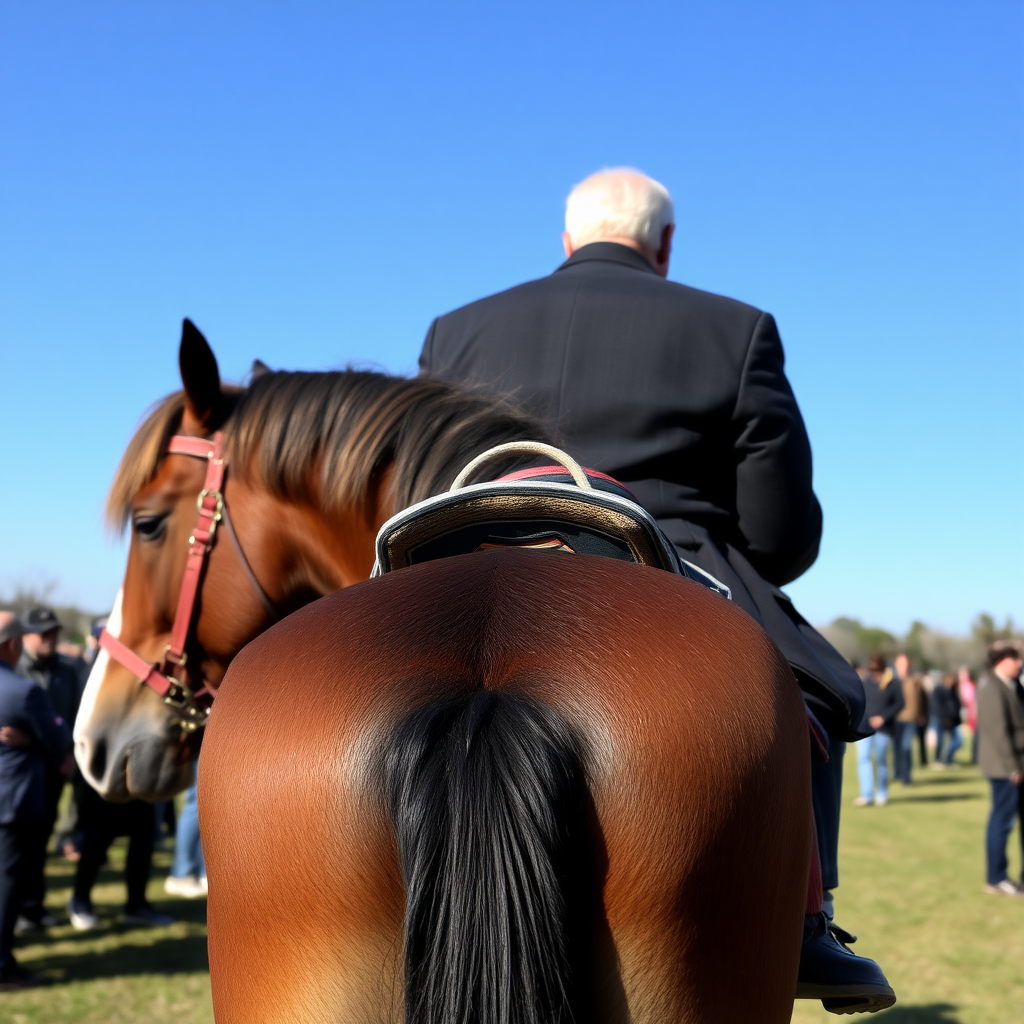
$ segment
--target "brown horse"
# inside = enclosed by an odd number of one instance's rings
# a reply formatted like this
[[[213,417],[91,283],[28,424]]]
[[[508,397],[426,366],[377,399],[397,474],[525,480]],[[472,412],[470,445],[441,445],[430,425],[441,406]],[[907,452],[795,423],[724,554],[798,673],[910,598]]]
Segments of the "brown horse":
[[[188,665],[209,684],[224,676],[203,748],[200,811],[210,878],[210,955],[216,1017],[220,1023],[304,1021],[508,1024],[788,1021],[795,989],[810,844],[808,742],[802,702],[787,664],[756,624],[724,599],[680,576],[615,560],[537,551],[495,550],[430,562],[349,587],[369,574],[374,532],[392,510],[445,487],[476,452],[538,430],[508,407],[440,384],[361,374],[274,374],[258,378],[244,393],[223,390],[208,348],[186,334],[182,349],[184,394],[165,401],[132,442],[112,491],[112,509],[134,525],[119,628],[121,641],[157,661],[169,638],[202,469],[195,461],[162,454],[174,432],[204,436],[223,428],[229,476],[225,494],[251,572],[276,606],[285,611],[337,589],[275,625],[231,548],[213,547],[192,629]],[[108,793],[159,796],[185,784],[195,732],[128,673],[110,661],[96,669],[76,732],[80,764]]]

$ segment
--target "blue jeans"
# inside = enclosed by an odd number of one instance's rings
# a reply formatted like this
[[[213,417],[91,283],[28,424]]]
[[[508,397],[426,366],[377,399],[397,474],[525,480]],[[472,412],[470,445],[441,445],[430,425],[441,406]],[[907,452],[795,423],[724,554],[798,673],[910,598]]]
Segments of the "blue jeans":
[[[867,738],[857,741],[858,770],[860,795],[869,800],[877,799],[886,800],[888,796],[888,752],[891,745],[891,736],[883,732],[877,732]],[[877,795],[875,789],[875,768],[877,768]]]
[[[1022,826],[1020,838],[1022,854],[1024,858],[1024,786],[1017,786],[1007,778],[990,780],[992,805],[986,831],[986,880],[988,884],[994,885],[1007,879],[1007,863],[1006,846],[1016,818],[1020,818]]]
[[[936,759],[948,764],[952,763],[956,752],[961,748],[963,742],[960,727],[956,725],[950,729],[944,729],[940,726],[937,732],[937,740]],[[945,740],[948,735],[949,743],[947,749]]]
[[[197,807],[197,788],[194,782],[186,793],[186,801],[177,823],[175,855],[171,875],[177,878],[192,876],[199,878],[207,875],[201,846]]]
[[[915,722],[907,722],[895,721],[893,741],[894,771],[897,778],[903,783],[909,785],[912,780],[913,747],[917,733],[917,726]]]

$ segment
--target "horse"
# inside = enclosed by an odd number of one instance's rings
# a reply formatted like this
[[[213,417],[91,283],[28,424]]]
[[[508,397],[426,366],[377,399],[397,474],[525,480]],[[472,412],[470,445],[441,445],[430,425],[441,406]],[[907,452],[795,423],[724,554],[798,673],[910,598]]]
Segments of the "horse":
[[[519,1024],[788,1021],[792,1012],[811,849],[808,737],[803,704],[788,664],[755,622],[716,593],[662,570],[601,557],[500,548],[440,559],[368,579],[376,530],[394,511],[447,487],[470,458],[498,444],[541,434],[539,426],[507,403],[440,382],[361,373],[259,375],[244,390],[224,387],[206,340],[186,322],[179,355],[184,390],[161,403],[131,441],[111,489],[109,511],[133,529],[122,600],[88,684],[75,732],[76,754],[88,781],[110,797],[161,798],[187,785],[201,736],[200,814],[209,879],[209,952],[215,1016],[219,1024],[298,1021]],[[191,573],[196,582],[185,640],[174,622]],[[231,474],[209,495],[218,461]]]

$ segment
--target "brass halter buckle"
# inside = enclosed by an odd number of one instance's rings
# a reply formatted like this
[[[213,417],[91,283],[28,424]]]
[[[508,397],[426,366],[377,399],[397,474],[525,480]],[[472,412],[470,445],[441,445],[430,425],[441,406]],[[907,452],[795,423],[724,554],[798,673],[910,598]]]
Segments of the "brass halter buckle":
[[[206,543],[207,549],[212,545],[218,524],[222,521],[224,509],[224,500],[222,491],[203,488],[198,494],[196,504],[198,512],[202,515],[205,511],[203,504],[206,497],[211,496],[215,497],[215,509],[209,527]],[[196,542],[194,534],[188,538],[190,546]]]
[[[164,703],[176,711],[178,715],[178,724],[182,731],[188,733],[194,732],[206,725],[209,714],[208,709],[201,708],[196,704],[194,696],[190,689],[176,680],[172,680],[172,686],[164,698]]]

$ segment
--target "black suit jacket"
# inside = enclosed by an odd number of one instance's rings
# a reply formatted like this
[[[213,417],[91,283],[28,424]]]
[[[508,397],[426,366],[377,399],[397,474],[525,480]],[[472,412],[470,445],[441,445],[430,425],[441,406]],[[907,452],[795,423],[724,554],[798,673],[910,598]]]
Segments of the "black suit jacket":
[[[551,424],[579,461],[625,482],[685,556],[732,587],[736,601],[759,620],[798,671],[818,682],[839,703],[827,717],[840,717],[839,731],[854,735],[863,710],[863,687],[836,651],[800,617],[778,586],[798,577],[816,559],[823,519],[812,489],[811,451],[803,421],[784,370],[784,354],[773,317],[745,304],[665,280],[634,250],[614,243],[598,242],[580,248],[552,275],[477,301],[436,319],[430,326],[420,359],[421,370],[446,379],[478,384],[509,394]]]
[[[741,551],[763,577],[779,586],[796,578],[815,561],[821,533],[821,510],[812,490],[811,451],[803,421],[784,370],[783,350],[773,317],[748,305],[661,279],[639,253],[615,243],[594,243],[581,248],[551,276],[513,288],[440,317],[430,326],[419,365],[445,378],[477,382],[509,392],[556,428],[586,464],[624,481],[656,519],[678,517],[703,526]]]

